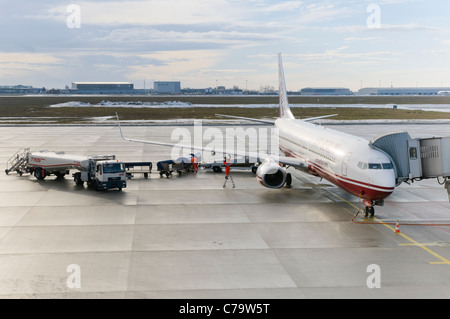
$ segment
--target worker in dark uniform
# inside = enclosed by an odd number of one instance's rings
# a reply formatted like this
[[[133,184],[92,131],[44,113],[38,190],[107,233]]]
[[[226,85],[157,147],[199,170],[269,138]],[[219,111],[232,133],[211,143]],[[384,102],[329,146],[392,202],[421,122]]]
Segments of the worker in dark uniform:
[[[224,157],[225,176],[225,181],[223,187],[224,188],[226,187],[226,183],[230,177],[233,185],[233,188],[235,188],[235,185],[234,180],[231,174],[231,168],[230,157],[228,158],[228,162],[226,157]]]

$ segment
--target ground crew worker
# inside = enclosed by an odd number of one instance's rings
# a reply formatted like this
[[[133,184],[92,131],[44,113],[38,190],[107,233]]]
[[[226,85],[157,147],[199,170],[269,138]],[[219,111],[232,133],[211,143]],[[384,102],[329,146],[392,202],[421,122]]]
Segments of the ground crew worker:
[[[192,155],[191,161],[192,165],[192,168],[194,173],[197,173],[198,169],[198,163],[197,158],[193,153]]]
[[[224,157],[225,175],[225,181],[223,187],[224,188],[226,187],[226,183],[230,177],[233,185],[233,188],[235,188],[235,185],[234,180],[230,172],[231,172],[231,167],[230,158],[228,158],[228,162],[226,157]]]

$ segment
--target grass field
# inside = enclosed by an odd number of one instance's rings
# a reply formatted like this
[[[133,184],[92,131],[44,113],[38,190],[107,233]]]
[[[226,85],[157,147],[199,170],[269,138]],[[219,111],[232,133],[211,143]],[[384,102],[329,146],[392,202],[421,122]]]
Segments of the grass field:
[[[74,96],[40,96],[36,97],[16,96],[14,97],[0,97],[0,117],[3,124],[13,123],[18,124],[30,122],[23,117],[32,118],[40,118],[41,123],[84,123],[93,117],[113,116],[117,111],[123,120],[155,120],[180,119],[215,119],[217,113],[256,118],[275,118],[278,112],[276,108],[251,108],[235,107],[231,105],[248,104],[278,104],[278,96]],[[292,108],[294,115],[299,118],[312,117],[336,113],[340,115],[332,119],[339,120],[384,119],[450,119],[450,113],[415,110],[401,110],[382,107],[387,104],[450,104],[450,97],[439,96],[433,97],[392,97],[378,96],[362,97],[358,96],[346,97],[315,97],[289,96],[289,103],[295,104],[379,104],[381,108],[370,108],[346,107],[332,108],[310,107]],[[49,105],[74,101],[97,104],[104,100],[111,101],[126,101],[159,102],[176,101],[212,105],[209,107],[159,108],[88,107],[72,107],[50,108]],[[214,107],[214,105],[227,105],[227,107]]]

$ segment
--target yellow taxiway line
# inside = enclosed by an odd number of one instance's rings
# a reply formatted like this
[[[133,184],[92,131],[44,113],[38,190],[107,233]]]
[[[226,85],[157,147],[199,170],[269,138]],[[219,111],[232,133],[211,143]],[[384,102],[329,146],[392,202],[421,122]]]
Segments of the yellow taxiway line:
[[[419,243],[410,237],[406,235],[403,233],[396,233],[401,236],[405,239],[411,243],[409,244],[402,244],[405,245],[413,245],[419,247],[435,257],[441,261],[439,262],[430,262],[430,264],[446,264],[450,265],[450,261],[447,259],[441,256],[427,247],[430,244],[423,244]],[[328,190],[327,191],[333,195],[346,203],[351,206],[359,210],[359,207],[358,207],[352,203],[338,195]],[[395,229],[386,223],[376,218],[374,218],[375,222],[382,225],[386,227],[392,231]]]

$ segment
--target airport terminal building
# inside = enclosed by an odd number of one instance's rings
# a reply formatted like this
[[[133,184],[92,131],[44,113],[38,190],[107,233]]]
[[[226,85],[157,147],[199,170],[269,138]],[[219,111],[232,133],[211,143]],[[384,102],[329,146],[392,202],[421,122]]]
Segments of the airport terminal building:
[[[86,94],[132,94],[134,90],[134,84],[129,82],[73,82],[72,87],[70,91],[71,93]]]
[[[15,86],[0,86],[0,94],[6,94],[4,95],[11,94],[16,95],[31,94],[42,94],[46,92],[45,88],[35,88],[31,86],[17,85]]]
[[[301,95],[328,95],[326,96],[333,95],[352,95],[354,94],[350,89],[346,88],[303,88],[300,92]]]
[[[157,81],[155,82],[154,83],[154,89],[155,93],[160,94],[177,94],[181,93],[181,82],[177,81],[169,82],[161,82]]]
[[[416,88],[407,87],[399,88],[389,87],[391,88],[372,88],[363,88],[358,91],[358,95],[390,95],[394,96],[407,95],[423,95],[428,96],[441,95],[441,92],[450,91],[450,88],[440,87]]]

